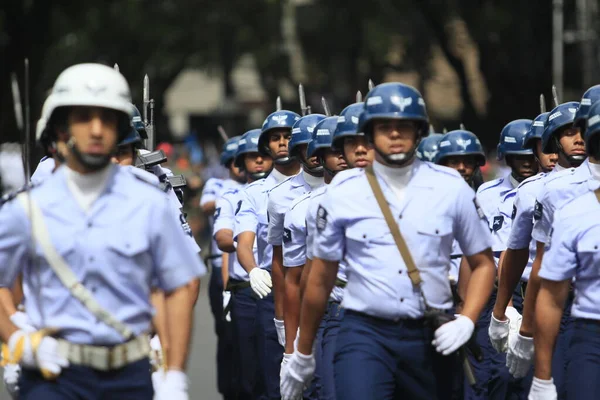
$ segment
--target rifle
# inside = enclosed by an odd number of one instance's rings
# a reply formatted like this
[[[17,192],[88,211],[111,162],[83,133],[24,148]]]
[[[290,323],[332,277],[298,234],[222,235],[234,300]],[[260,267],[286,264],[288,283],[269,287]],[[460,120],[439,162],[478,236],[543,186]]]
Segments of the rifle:
[[[156,141],[155,143],[154,120],[154,99],[150,99],[149,86],[149,78],[147,74],[145,74],[143,82],[143,118],[148,138],[146,141],[146,147],[149,151],[153,151],[155,147]]]

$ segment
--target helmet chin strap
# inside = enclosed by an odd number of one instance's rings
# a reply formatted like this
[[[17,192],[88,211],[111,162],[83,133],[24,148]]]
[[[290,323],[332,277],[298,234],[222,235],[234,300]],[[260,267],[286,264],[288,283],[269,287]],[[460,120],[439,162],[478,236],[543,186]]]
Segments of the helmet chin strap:
[[[270,172],[271,171],[260,171],[262,172],[248,173],[249,177],[255,181],[261,179],[265,178]]]
[[[373,147],[378,154],[383,158],[386,164],[398,166],[403,166],[409,163],[414,159],[416,151],[422,138],[420,134],[418,133],[416,134],[417,138],[413,146],[408,152],[404,153],[390,154],[386,154],[382,152],[373,144]]]
[[[91,155],[80,152],[76,145],[76,141],[72,135],[67,143],[67,145],[71,152],[78,161],[87,169],[91,171],[97,171],[107,166],[110,162],[112,154],[102,155]]]
[[[294,160],[294,158],[289,156],[285,156],[285,157],[275,158],[274,157],[273,162],[278,165],[287,165],[293,162]]]

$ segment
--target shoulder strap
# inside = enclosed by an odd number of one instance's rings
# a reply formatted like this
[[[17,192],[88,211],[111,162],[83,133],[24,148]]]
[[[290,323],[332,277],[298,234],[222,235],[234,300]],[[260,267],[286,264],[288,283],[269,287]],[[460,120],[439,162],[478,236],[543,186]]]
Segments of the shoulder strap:
[[[378,181],[371,165],[365,169],[367,179],[390,231],[408,270],[408,273],[412,283],[416,287],[420,287],[421,281],[420,272],[417,268],[415,263],[404,239],[388,205]]]
[[[44,220],[42,212],[38,205],[28,193],[24,192],[17,196],[17,200],[20,202],[31,221],[32,236],[38,243],[41,247],[50,266],[61,282],[70,292],[72,296],[82,303],[86,309],[92,313],[98,319],[118,332],[127,340],[134,337],[133,332],[125,325],[114,317],[108,312],[98,303],[90,292],[79,282],[76,276],[62,257],[56,250],[52,244],[48,230]]]

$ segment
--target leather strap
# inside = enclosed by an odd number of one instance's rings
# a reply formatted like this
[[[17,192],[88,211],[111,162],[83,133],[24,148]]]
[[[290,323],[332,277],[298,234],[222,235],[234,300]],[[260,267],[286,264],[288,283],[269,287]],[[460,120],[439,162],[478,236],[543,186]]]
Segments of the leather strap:
[[[388,205],[380,185],[374,173],[372,166],[368,166],[365,170],[367,179],[386,222],[395,242],[400,254],[404,261],[407,268],[409,277],[412,283],[415,287],[419,288],[422,282],[420,272],[416,266],[406,243],[394,218]]]
[[[42,212],[38,205],[29,194],[28,192],[23,192],[16,197],[23,207],[31,222],[32,237],[38,242],[44,253],[46,260],[63,285],[68,289],[72,296],[82,303],[86,309],[102,322],[114,329],[127,340],[134,338],[133,332],[124,324],[114,317],[99,304],[93,296],[78,280],[74,273],[66,262],[53,246],[50,235],[44,220]]]

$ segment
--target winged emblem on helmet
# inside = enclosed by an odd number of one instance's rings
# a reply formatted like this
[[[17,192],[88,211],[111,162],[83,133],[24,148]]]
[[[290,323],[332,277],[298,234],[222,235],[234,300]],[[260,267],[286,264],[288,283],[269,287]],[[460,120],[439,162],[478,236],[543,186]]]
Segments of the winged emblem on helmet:
[[[280,125],[284,125],[286,123],[287,117],[286,115],[274,115],[272,118],[272,120],[276,122]]]
[[[405,97],[395,96],[391,96],[390,98],[390,102],[395,105],[403,112],[406,107],[411,105],[413,101],[412,97],[404,98]]]

